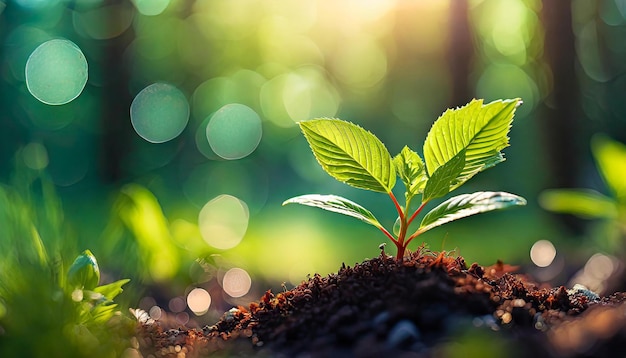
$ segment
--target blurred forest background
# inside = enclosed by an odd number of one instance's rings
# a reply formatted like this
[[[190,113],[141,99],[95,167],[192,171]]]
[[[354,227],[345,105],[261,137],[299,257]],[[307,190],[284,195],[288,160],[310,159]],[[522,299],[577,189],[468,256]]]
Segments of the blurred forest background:
[[[379,254],[378,245],[387,239],[377,230],[354,219],[303,207],[281,207],[283,200],[303,193],[339,194],[368,207],[388,228],[395,222],[395,211],[385,195],[362,191],[334,181],[319,168],[295,122],[317,117],[336,117],[356,123],[378,135],[394,156],[406,144],[421,154],[421,146],[432,123],[447,108],[462,106],[474,98],[492,100],[521,97],[525,103],[516,112],[506,162],[477,176],[459,191],[503,190],[528,198],[528,206],[461,220],[421,236],[432,250],[456,250],[469,261],[489,265],[499,260],[524,267],[542,280],[565,284],[592,259],[618,270],[622,243],[615,244],[592,228],[596,222],[547,212],[538,203],[541,192],[549,188],[589,188],[610,195],[590,152],[591,137],[601,132],[622,143],[626,143],[626,1],[452,0],[357,0],[335,1],[311,0],[14,0],[0,2],[0,183],[11,189],[39,180],[52,183],[60,204],[46,207],[36,223],[44,244],[50,235],[61,235],[67,261],[86,248],[97,256],[106,280],[132,278],[125,294],[129,305],[147,310],[154,316],[171,313],[182,324],[191,319],[209,322],[231,306],[255,300],[267,289],[281,290],[281,281],[289,288],[316,272],[324,275]],[[70,78],[81,72],[63,61],[46,60],[41,44],[67,44],[84,55],[89,70],[84,87],[80,77],[73,79],[77,97],[51,103],[44,97],[63,88],[45,88],[47,76],[66,71]],[[531,247],[545,253],[540,265],[531,259]],[[43,230],[52,216],[59,230]],[[36,83],[43,84],[43,95],[36,95]],[[24,189],[39,197],[35,186]],[[215,126],[212,138],[206,126]]]

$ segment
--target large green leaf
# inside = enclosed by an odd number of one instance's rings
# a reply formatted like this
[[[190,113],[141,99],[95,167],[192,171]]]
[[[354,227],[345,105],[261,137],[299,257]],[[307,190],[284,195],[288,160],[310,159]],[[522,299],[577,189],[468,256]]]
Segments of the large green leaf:
[[[459,186],[481,171],[505,160],[500,151],[509,145],[508,135],[516,107],[522,103],[521,99],[499,100],[483,105],[483,100],[474,99],[468,104],[460,108],[447,110],[435,122],[428,134],[424,144],[424,157],[429,176],[433,174],[437,169],[452,159],[462,150],[466,150],[464,167],[451,190]]]
[[[427,182],[424,189],[423,198],[423,202],[436,198],[441,197],[449,193],[454,186],[459,175],[463,169],[465,164],[465,149],[458,153],[454,157],[438,168],[432,175]]]
[[[399,154],[393,158],[393,162],[396,168],[397,173],[405,185],[407,190],[407,194],[412,196],[417,194],[423,192],[425,186],[428,179],[424,163],[418,154],[410,149],[408,146],[405,146]]]
[[[458,219],[481,213],[495,210],[517,205],[526,205],[526,200],[519,196],[504,192],[475,192],[477,193],[459,195],[451,198],[442,203],[426,214],[421,223],[418,232],[424,232],[436,227]]]
[[[542,207],[550,211],[570,214],[585,218],[614,219],[618,217],[618,206],[615,200],[595,191],[586,189],[553,189],[545,190],[539,197],[539,202]]]
[[[382,226],[372,213],[358,204],[340,196],[332,195],[309,194],[307,195],[298,196],[287,200],[282,204],[284,205],[294,203],[313,207],[317,207],[325,210],[338,213],[356,218],[379,228],[382,228]]]
[[[380,140],[375,136],[357,125],[337,119],[316,119],[298,123],[316,158],[324,170],[337,180],[358,188],[387,193],[391,191],[396,182],[396,172],[390,154]]]
[[[626,145],[611,139],[603,135],[597,135],[592,138],[592,150],[600,171],[607,185],[616,196],[622,200],[626,200]]]

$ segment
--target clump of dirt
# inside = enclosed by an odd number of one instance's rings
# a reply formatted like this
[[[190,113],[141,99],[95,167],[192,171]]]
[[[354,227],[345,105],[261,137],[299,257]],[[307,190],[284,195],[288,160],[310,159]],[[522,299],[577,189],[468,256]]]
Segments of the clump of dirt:
[[[275,294],[268,290],[258,302],[226,312],[218,322],[201,330],[187,329],[164,330],[155,322],[141,321],[138,336],[139,349],[144,356],[231,356],[235,355],[284,356],[324,356],[369,357],[387,355],[432,356],[442,352],[458,336],[477,331],[489,332],[487,336],[507,343],[506,355],[527,356],[599,356],[624,343],[626,336],[626,295],[621,293],[602,298],[585,288],[541,287],[525,275],[514,273],[516,268],[499,262],[493,266],[483,267],[475,263],[468,267],[462,257],[420,249],[400,262],[382,252],[380,256],[350,267],[343,265],[337,273],[323,277],[317,274],[293,289]]]

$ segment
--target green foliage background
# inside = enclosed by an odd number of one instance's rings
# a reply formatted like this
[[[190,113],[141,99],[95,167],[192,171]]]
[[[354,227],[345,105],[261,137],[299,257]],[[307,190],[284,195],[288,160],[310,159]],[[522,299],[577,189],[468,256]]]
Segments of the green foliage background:
[[[378,254],[378,245],[385,240],[376,230],[344,217],[280,205],[285,199],[305,193],[331,193],[350,198],[371,209],[384,226],[392,227],[396,210],[376,193],[365,192],[335,182],[319,168],[295,122],[317,117],[337,117],[367,128],[384,142],[391,153],[399,153],[405,144],[418,152],[433,121],[447,109],[463,105],[474,99],[523,98],[524,104],[517,111],[505,163],[476,176],[462,188],[466,193],[495,188],[528,198],[528,207],[467,219],[434,230],[420,237],[434,250],[458,250],[469,261],[489,265],[498,259],[532,268],[528,253],[533,242],[544,239],[552,241],[570,266],[579,267],[599,245],[586,237],[584,222],[547,213],[537,205],[537,196],[546,188],[581,187],[607,191],[594,167],[588,144],[593,133],[607,133],[617,141],[626,142],[625,51],[620,35],[626,27],[626,11],[617,0],[545,2],[535,0],[415,1],[330,2],[319,0],[289,2],[274,0],[163,1],[164,10],[143,8],[140,1],[59,0],[41,1],[0,1],[0,181],[14,191],[16,167],[27,165],[30,175],[49,178],[47,189],[57,193],[61,201],[50,204],[45,190],[31,193],[40,203],[27,210],[8,197],[0,201],[0,212],[19,210],[1,225],[6,234],[13,223],[34,217],[30,210],[46,210],[35,223],[43,241],[52,243],[65,264],[86,248],[95,254],[108,282],[128,277],[132,280],[124,294],[130,306],[137,306],[145,295],[166,302],[173,297],[184,297],[193,286],[206,287],[213,299],[210,312],[201,319],[209,321],[234,304],[258,298],[258,293],[279,282],[296,284],[313,272],[327,273]],[[23,69],[29,54],[42,42],[60,36],[79,45],[89,64],[89,80],[79,98],[63,106],[46,106],[28,94]],[[155,82],[172,83],[185,94],[191,109],[189,124],[180,136],[166,143],[150,144],[134,133],[128,110],[134,97],[143,87]],[[262,117],[263,138],[253,154],[235,161],[220,160],[198,133],[211,114],[229,103],[242,103]],[[242,243],[229,250],[214,249],[204,241],[198,226],[198,213],[207,202],[226,193],[246,203],[250,216]],[[253,290],[239,301],[222,293],[220,280],[225,269],[241,266],[252,276]],[[0,244],[37,258],[40,254],[30,235],[12,242],[3,235]],[[56,229],[57,217],[62,217],[68,231]]]

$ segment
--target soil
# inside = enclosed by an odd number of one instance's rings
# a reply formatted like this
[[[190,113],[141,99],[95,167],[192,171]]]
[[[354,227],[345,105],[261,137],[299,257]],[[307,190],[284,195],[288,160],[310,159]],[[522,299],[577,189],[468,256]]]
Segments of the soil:
[[[140,319],[136,344],[144,357],[264,356],[279,357],[450,357],[454,356],[561,357],[592,357],[613,356],[622,351],[626,340],[626,294],[620,292],[603,298],[582,287],[542,287],[523,274],[516,273],[516,268],[499,262],[493,266],[483,267],[475,263],[468,266],[462,257],[419,249],[400,262],[383,252],[377,257],[351,267],[343,265],[337,273],[323,277],[317,274],[292,289],[277,293],[267,292],[256,302],[228,310],[216,324],[199,329],[164,329],[155,321]]]

